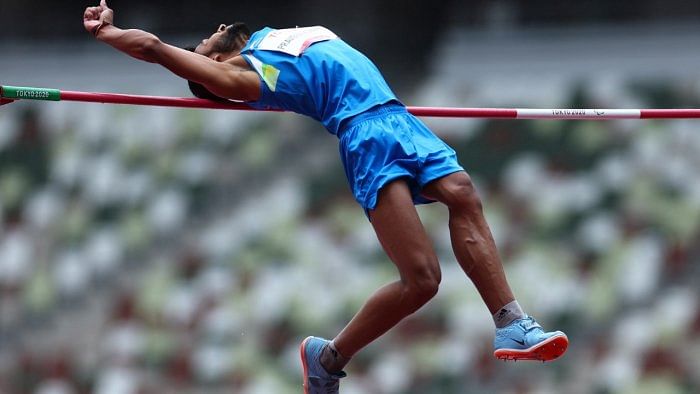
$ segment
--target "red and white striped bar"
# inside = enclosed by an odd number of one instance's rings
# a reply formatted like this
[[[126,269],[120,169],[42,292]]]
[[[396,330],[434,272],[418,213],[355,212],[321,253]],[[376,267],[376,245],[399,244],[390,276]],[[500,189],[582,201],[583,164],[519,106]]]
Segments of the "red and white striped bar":
[[[428,117],[502,119],[539,119],[562,120],[603,120],[626,119],[700,119],[700,109],[542,109],[510,108],[467,108],[445,107],[426,107],[408,106],[408,111],[417,116]],[[99,103],[193,108],[257,111],[243,103],[234,102],[226,103],[194,98],[171,97],[72,91],[61,91],[53,89],[6,86],[0,86],[0,105],[17,100],[70,101]]]
[[[539,119],[562,120],[604,120],[627,119],[700,119],[700,109],[540,109],[518,108],[461,108],[439,107],[408,107],[409,111],[417,116],[440,117],[471,118],[500,119]]]

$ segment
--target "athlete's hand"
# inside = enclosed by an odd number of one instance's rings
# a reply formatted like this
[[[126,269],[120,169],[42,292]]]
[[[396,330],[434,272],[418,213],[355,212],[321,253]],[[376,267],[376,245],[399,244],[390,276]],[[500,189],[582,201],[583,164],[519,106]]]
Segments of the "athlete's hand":
[[[95,7],[87,7],[84,13],[84,26],[86,30],[96,36],[102,27],[113,24],[113,10],[107,6],[106,0],[101,0],[100,5]]]

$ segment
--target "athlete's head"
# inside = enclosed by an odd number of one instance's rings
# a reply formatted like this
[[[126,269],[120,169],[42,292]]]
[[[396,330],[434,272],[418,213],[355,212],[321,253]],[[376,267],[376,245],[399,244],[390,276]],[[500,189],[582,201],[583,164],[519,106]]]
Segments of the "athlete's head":
[[[211,36],[202,40],[200,44],[196,46],[194,52],[201,54],[217,61],[224,61],[239,54],[240,50],[245,46],[250,36],[250,29],[243,23],[237,22],[231,25],[221,24]]]
[[[216,61],[222,62],[238,55],[249,39],[251,32],[245,23],[239,22],[229,25],[221,24],[213,34],[208,38],[203,39],[200,44],[195,47],[186,48],[194,52],[210,58]],[[188,81],[189,87],[194,96],[207,99],[220,101],[225,100],[213,94],[202,85],[192,81]]]

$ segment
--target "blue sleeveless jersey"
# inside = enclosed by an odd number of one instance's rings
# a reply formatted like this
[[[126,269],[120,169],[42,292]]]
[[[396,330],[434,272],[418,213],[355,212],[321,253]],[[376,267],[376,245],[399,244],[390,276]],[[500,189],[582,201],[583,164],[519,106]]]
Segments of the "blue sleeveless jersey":
[[[378,105],[398,100],[375,65],[364,55],[338,38],[317,42],[310,45],[298,56],[276,51],[259,48],[261,42],[273,29],[267,27],[252,34],[248,43],[242,50],[241,54],[261,78],[261,94],[259,100],[246,103],[255,108],[287,110],[311,117],[321,122],[330,133],[338,135],[344,121],[352,117]]]

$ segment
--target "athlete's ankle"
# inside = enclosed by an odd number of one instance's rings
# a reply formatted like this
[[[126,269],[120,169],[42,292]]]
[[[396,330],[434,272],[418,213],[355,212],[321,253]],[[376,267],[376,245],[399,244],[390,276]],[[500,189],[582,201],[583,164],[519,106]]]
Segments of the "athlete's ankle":
[[[320,359],[320,363],[323,368],[330,374],[335,374],[340,373],[350,360],[350,358],[343,356],[336,348],[333,341],[326,344],[321,352]]]
[[[502,328],[506,326],[515,320],[520,319],[527,317],[516,300],[513,301],[503,306],[494,314],[493,313],[493,318],[496,328]]]

